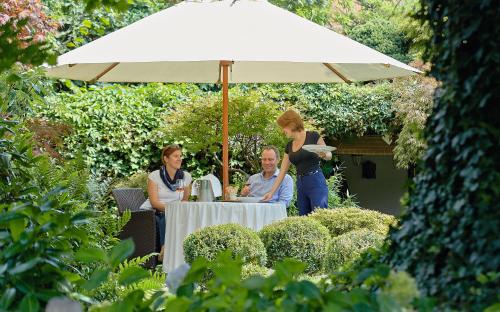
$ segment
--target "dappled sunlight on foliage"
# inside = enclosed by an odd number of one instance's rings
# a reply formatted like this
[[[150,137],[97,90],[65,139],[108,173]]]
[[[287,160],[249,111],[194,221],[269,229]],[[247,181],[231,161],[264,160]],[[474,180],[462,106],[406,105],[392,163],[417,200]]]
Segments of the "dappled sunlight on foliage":
[[[393,85],[396,91],[396,99],[393,105],[395,112],[395,117],[394,124],[403,125],[396,140],[396,145],[394,149],[394,157],[398,168],[404,169],[408,169],[410,165],[415,164],[421,159],[427,147],[423,133],[427,119],[432,110],[434,93],[439,83],[433,78],[422,74],[404,78],[395,79]],[[411,64],[422,70],[428,70],[428,66],[426,67],[421,64]]]
[[[150,84],[145,86],[127,87],[118,85],[93,88],[89,90],[82,88],[78,94],[64,93],[47,99],[48,104],[36,105],[36,115],[55,121],[71,125],[73,131],[64,138],[64,149],[59,151],[65,158],[74,158],[79,150],[85,155],[85,161],[93,171],[103,176],[119,176],[128,175],[140,169],[147,168],[151,162],[159,160],[159,152],[167,142],[162,139],[162,135],[157,131],[164,122],[163,117],[175,108],[176,104],[186,101],[189,96],[196,96],[196,86]]]
[[[500,164],[498,157],[500,153],[500,115],[498,111],[500,92],[498,85],[500,78],[500,50],[498,38],[500,27],[498,20],[500,8],[496,3],[489,1],[468,2],[435,0],[422,0],[422,5],[416,16],[432,29],[432,35],[426,45],[426,60],[433,64],[429,74],[440,81],[439,91],[435,93],[433,110],[426,125],[425,136],[428,146],[414,180],[415,185],[410,191],[408,212],[403,216],[400,229],[392,232],[391,264],[412,274],[424,294],[435,297],[440,305],[439,310],[453,310],[482,311],[499,300],[498,294],[500,275],[500,247],[498,238],[500,233]]]
[[[286,139],[276,123],[276,119],[280,112],[278,106],[269,100],[264,100],[255,92],[244,93],[232,88],[229,98],[229,143],[232,162],[231,167],[243,169],[252,172],[260,172],[260,155],[262,147],[270,144],[275,145],[280,149],[284,147]],[[210,157],[220,154],[222,149],[222,116],[221,93],[206,95],[179,107],[166,117],[166,125],[164,129],[166,141],[179,143],[190,152],[203,153]]]

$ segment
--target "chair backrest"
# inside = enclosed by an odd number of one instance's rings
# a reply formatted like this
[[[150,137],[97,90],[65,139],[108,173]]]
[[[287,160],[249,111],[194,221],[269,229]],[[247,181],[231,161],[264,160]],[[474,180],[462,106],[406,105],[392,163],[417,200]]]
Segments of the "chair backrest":
[[[113,196],[117,202],[118,208],[120,214],[127,210],[134,211],[138,211],[140,207],[145,201],[146,199],[144,195],[144,191],[139,188],[123,188],[119,189],[113,189],[112,192]]]

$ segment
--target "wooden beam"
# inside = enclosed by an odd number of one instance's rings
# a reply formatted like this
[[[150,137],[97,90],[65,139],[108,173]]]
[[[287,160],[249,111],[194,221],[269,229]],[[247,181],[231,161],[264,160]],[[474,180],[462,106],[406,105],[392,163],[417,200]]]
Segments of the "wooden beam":
[[[229,112],[228,107],[228,76],[229,66],[233,63],[230,61],[220,61],[220,65],[222,68],[222,77],[223,113],[223,158],[223,195],[226,200],[228,199],[226,193],[227,188],[229,185],[229,174],[228,139],[228,116]]]
[[[343,75],[331,65],[328,63],[323,63],[326,67],[340,78],[345,82],[347,83],[351,83],[352,82]]]
[[[394,145],[389,145],[383,140],[381,136],[363,136],[354,139],[344,140],[335,140],[329,141],[329,145],[330,144],[337,147],[336,154],[341,155],[350,155],[354,154],[359,155],[393,155]]]
[[[95,77],[89,81],[92,83],[96,83],[95,82],[114,68],[119,64],[119,62],[115,62],[109,66],[103,71]]]

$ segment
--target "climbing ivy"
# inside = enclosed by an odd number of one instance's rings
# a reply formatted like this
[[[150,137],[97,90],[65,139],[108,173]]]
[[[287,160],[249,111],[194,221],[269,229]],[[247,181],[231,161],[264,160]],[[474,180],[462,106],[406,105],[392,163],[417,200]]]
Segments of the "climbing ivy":
[[[440,90],[435,94],[433,111],[425,130],[428,147],[410,195],[408,213],[403,217],[401,229],[392,233],[391,262],[413,275],[424,292],[436,298],[443,306],[443,310],[451,308],[466,311],[479,311],[499,301],[500,265],[500,172],[500,115],[497,110],[500,97],[498,85],[500,78],[500,45],[498,39],[500,28],[498,21],[500,7],[492,1],[481,1],[421,0],[421,8],[416,16],[425,26],[429,26],[432,32],[425,56],[433,65],[430,74],[442,83]]]

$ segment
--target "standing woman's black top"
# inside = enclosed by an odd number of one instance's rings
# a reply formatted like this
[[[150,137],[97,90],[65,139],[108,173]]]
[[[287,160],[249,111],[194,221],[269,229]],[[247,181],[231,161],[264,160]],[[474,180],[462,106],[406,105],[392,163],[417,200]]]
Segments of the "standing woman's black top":
[[[320,157],[315,153],[307,151],[301,148],[297,151],[293,153],[292,146],[293,141],[289,141],[285,148],[285,153],[288,154],[290,162],[296,166],[298,176],[299,175],[303,175],[307,173],[315,171],[320,169]],[[307,131],[305,140],[304,145],[313,144],[317,144],[320,137],[319,133],[315,131]]]

